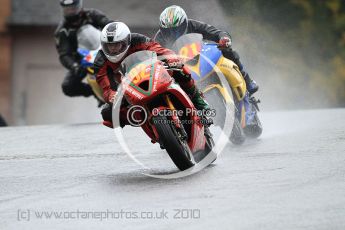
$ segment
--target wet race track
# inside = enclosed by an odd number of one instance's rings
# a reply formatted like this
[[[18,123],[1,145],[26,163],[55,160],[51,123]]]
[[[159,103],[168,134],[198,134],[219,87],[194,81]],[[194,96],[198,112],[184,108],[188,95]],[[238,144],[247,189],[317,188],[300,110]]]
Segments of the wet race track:
[[[143,175],[143,172],[168,173],[176,170],[165,151],[150,143],[148,139],[138,128],[125,127],[124,132],[136,157],[152,169],[144,169],[127,156],[118,143],[113,131],[98,124],[91,124],[5,128],[0,128],[0,229],[146,229],[288,229],[345,229],[345,109],[319,110],[260,113],[264,131],[259,140],[248,141],[242,146],[235,146],[229,143],[215,163],[198,173],[188,177],[169,180],[156,179]]]

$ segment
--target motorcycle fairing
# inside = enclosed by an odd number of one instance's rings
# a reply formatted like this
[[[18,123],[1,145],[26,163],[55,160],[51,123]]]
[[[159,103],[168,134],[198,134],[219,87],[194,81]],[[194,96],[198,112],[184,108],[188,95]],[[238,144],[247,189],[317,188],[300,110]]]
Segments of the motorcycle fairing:
[[[142,63],[130,69],[130,72],[126,76],[126,80],[123,81],[125,88],[129,92],[125,94],[126,99],[132,104],[138,104],[149,101],[161,93],[165,91],[171,85],[172,79],[169,74],[165,71],[163,66],[161,62],[156,62],[149,65]],[[159,85],[159,88],[156,86]]]
[[[82,66],[87,67],[93,67],[93,64],[98,52],[98,50],[95,50],[91,51],[86,49],[78,48],[78,52],[81,56],[82,57],[81,64]]]
[[[241,113],[237,115],[240,116],[241,120],[240,118],[242,128],[246,127],[248,124],[252,124],[256,114],[256,111],[252,109],[252,107],[249,100],[249,96],[247,92],[245,96],[241,101],[238,102],[237,108]]]
[[[94,60],[98,52],[98,50],[95,50],[91,51],[86,49],[80,48],[78,48],[78,52],[79,54],[82,58],[80,64],[84,67],[86,68],[88,74],[87,75],[86,80],[92,89],[92,90],[98,99],[104,102],[103,95],[103,91],[101,87],[99,85],[96,80],[96,76],[94,75],[94,71],[93,66]]]
[[[218,68],[224,75],[227,79],[228,83],[229,81],[237,100],[239,101],[243,99],[245,97],[246,93],[246,84],[242,75],[238,67],[235,63],[228,59],[223,56],[221,56],[218,61],[216,65]]]
[[[231,86],[234,92],[236,97],[239,101],[243,99],[245,95],[246,89],[246,85],[237,65],[230,60],[225,58],[222,54],[222,52],[217,48],[216,44],[203,44],[199,54],[198,61],[193,65],[187,64],[191,71],[193,79],[199,81],[204,79],[210,76],[213,72],[217,72],[217,68],[224,74]],[[230,97],[223,91],[225,90],[221,90],[222,95],[226,98]],[[189,45],[187,46],[191,47],[194,45]],[[214,84],[213,88],[216,86]]]

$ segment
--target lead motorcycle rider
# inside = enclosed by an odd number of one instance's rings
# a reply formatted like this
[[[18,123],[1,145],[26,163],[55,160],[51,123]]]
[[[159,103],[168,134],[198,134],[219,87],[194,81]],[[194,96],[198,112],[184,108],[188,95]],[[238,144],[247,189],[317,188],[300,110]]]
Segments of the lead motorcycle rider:
[[[204,39],[212,41],[219,43],[219,48],[222,50],[223,56],[231,60],[239,67],[247,86],[247,89],[250,94],[254,94],[259,88],[255,81],[251,79],[248,73],[244,69],[239,56],[237,52],[233,50],[231,46],[232,42],[230,34],[228,32],[222,31],[211,25],[198,21],[192,19],[188,19],[187,15],[183,9],[178,6],[174,5],[169,7],[168,7],[161,13],[159,21],[159,29],[154,37],[154,41],[155,40],[165,47],[171,48],[174,42],[181,36],[185,34],[192,33],[197,33],[202,34]]]
[[[141,34],[131,33],[127,25],[121,22],[112,22],[105,26],[101,34],[101,42],[102,48],[98,53],[95,59],[94,66],[97,81],[103,90],[103,96],[106,103],[103,107],[101,113],[104,121],[103,124],[111,128],[113,127],[112,120],[112,104],[117,98],[117,87],[121,82],[120,63],[129,55],[139,51],[146,50],[156,52],[158,56],[163,56],[163,60],[171,67],[178,67],[182,68],[183,72],[174,72],[173,76],[176,81],[181,87],[190,97],[195,106],[199,110],[205,110],[209,108],[208,104],[203,99],[200,92],[196,87],[190,73],[184,68],[180,59],[176,56],[174,52],[161,46],[160,44]],[[128,123],[126,116],[127,107],[123,106],[120,109],[120,124],[122,127]]]
[[[100,30],[106,25],[112,21],[101,12],[95,9],[86,9],[82,7],[83,0],[60,0],[60,4],[63,12],[63,17],[58,26],[55,33],[56,47],[59,55],[59,59],[61,63],[68,71],[62,83],[62,90],[64,94],[71,97],[78,96],[82,96],[87,97],[93,95],[91,87],[87,84],[82,82],[87,73],[85,69],[79,64],[81,58],[77,52],[78,46],[77,32],[80,27],[84,25],[89,24]]]

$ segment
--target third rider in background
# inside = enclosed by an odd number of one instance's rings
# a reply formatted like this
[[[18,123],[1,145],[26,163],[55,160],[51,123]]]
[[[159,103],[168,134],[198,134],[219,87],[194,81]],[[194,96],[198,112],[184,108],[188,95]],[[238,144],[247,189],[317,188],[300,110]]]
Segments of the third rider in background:
[[[55,33],[56,46],[61,64],[68,70],[66,75],[62,84],[62,90],[64,94],[71,97],[78,96],[83,96],[87,97],[93,95],[93,92],[91,88],[88,84],[81,82],[86,75],[86,69],[81,66],[80,63],[81,58],[77,51],[78,47],[77,33],[79,28],[85,25],[89,24],[100,30],[102,30],[104,26],[112,21],[101,12],[94,9],[84,9],[82,5],[82,0],[60,0],[60,4],[63,12],[63,17]]]

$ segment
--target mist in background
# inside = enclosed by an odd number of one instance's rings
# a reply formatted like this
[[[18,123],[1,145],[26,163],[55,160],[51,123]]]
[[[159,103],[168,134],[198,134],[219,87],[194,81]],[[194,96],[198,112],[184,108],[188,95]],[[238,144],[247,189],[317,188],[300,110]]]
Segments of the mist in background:
[[[272,110],[281,109],[303,109],[345,106],[345,0],[328,0],[324,1],[314,0],[291,0],[287,1],[275,0],[249,0],[231,1],[220,1],[226,16],[225,21],[232,36],[234,49],[238,51],[245,67],[253,79],[257,81],[260,86],[258,97],[262,99],[262,105],[264,109]]]

